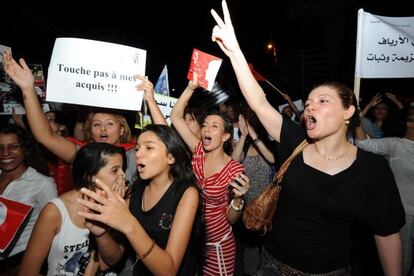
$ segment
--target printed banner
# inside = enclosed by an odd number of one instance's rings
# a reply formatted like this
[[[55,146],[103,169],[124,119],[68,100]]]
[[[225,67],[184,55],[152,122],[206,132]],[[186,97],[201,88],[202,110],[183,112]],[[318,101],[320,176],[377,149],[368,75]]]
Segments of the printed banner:
[[[135,86],[140,82],[133,77],[135,74],[145,75],[146,54],[145,50],[117,44],[77,38],[57,38],[55,43],[48,72],[47,87],[47,93],[46,97],[48,101],[94,106],[136,111],[140,110],[143,98],[143,91],[137,92]]]
[[[170,115],[171,111],[178,99],[173,97],[167,96],[160,94],[154,94],[154,97],[162,113],[168,124],[169,125],[171,125]],[[136,121],[135,128],[139,129],[143,129],[147,124],[151,124],[152,123],[150,115],[140,111],[137,115]]]
[[[358,13],[358,21],[355,76],[362,78],[409,78],[414,77],[414,17],[391,17],[379,16],[368,13],[361,8]]]

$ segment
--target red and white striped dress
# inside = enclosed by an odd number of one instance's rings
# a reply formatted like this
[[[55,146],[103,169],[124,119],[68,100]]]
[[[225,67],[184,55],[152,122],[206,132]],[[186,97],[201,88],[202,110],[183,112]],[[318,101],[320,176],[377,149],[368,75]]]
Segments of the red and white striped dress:
[[[206,261],[203,270],[205,275],[233,275],[236,249],[235,242],[231,226],[227,220],[226,215],[226,211],[228,204],[228,191],[229,183],[237,176],[244,171],[244,167],[239,163],[233,160],[229,161],[222,169],[221,171],[214,174],[207,178],[204,175],[204,151],[202,141],[196,146],[192,161],[193,168],[198,184],[202,191],[202,195],[204,203],[204,215],[206,227],[206,238],[207,242],[206,251]]]

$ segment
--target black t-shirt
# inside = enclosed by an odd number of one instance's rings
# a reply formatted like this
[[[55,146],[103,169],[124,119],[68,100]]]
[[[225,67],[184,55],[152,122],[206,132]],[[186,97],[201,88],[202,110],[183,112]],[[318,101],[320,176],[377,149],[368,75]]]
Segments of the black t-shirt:
[[[142,197],[145,188],[145,184],[134,185],[131,197],[130,208],[131,212],[137,219],[151,238],[152,238],[159,247],[165,249],[168,241],[168,239],[178,204],[187,188],[190,187],[190,184],[179,184],[174,181],[159,201],[153,208],[146,212],[143,212],[141,207]],[[186,252],[184,256],[179,270],[177,275],[195,275],[196,267],[196,255],[194,243],[194,236],[191,236],[189,242]],[[137,262],[134,267],[133,271],[133,275],[153,275],[142,262]]]
[[[273,229],[268,235],[264,246],[275,258],[297,269],[310,273],[322,273],[348,266],[350,262],[350,228],[352,223],[357,222],[363,224],[374,234],[384,236],[398,232],[405,222],[404,212],[394,178],[387,162],[383,157],[358,149],[356,159],[350,167],[332,176],[305,164],[301,153],[291,163],[284,177],[279,201],[273,221]],[[287,159],[295,148],[305,137],[303,129],[289,120],[283,120],[279,151],[279,157],[281,161]]]

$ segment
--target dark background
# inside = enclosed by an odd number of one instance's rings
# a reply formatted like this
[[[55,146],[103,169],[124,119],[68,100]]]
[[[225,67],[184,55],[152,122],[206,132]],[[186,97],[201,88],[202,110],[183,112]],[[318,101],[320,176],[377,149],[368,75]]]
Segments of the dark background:
[[[46,74],[55,39],[59,37],[77,37],[105,41],[127,45],[147,50],[147,63],[146,72],[152,82],[156,82],[165,64],[168,66],[171,95],[177,98],[187,83],[186,76],[193,47],[225,59],[219,74],[230,83],[235,95],[239,94],[232,70],[227,59],[216,44],[211,41],[211,32],[215,22],[209,12],[212,7],[221,14],[221,0],[184,1],[82,1],[23,0],[13,1],[2,1],[1,7],[2,25],[0,33],[0,44],[12,47],[13,54],[16,58],[23,57],[30,63],[43,63]],[[411,1],[396,0],[390,1],[326,0],[255,1],[235,0],[228,0],[228,4],[239,42],[249,62],[254,64],[256,70],[294,99],[303,98],[314,84],[327,80],[341,81],[353,88],[354,74],[356,27],[357,23],[357,10],[361,8],[370,13],[387,16],[414,16],[414,10]],[[361,80],[361,97],[366,101],[376,92],[390,91],[404,98],[412,97],[414,79],[387,79]],[[276,105],[284,102],[282,98],[267,85],[262,85]],[[276,57],[266,47],[270,41],[276,46]]]

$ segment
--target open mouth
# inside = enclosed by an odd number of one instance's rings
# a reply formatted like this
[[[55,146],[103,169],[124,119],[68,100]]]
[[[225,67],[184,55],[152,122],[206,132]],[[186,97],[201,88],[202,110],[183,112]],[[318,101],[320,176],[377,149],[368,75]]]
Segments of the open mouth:
[[[212,140],[212,138],[208,136],[204,136],[206,137],[203,137],[202,142],[203,140],[203,145],[207,146],[211,144]]]
[[[105,141],[107,141],[109,138],[109,136],[105,134],[106,135],[100,135],[100,140]]]
[[[137,169],[138,173],[142,173],[144,171],[145,167],[145,165],[143,164],[137,164]]]
[[[315,128],[316,126],[317,120],[311,115],[310,115],[306,117],[306,126],[307,130],[311,130]]]

